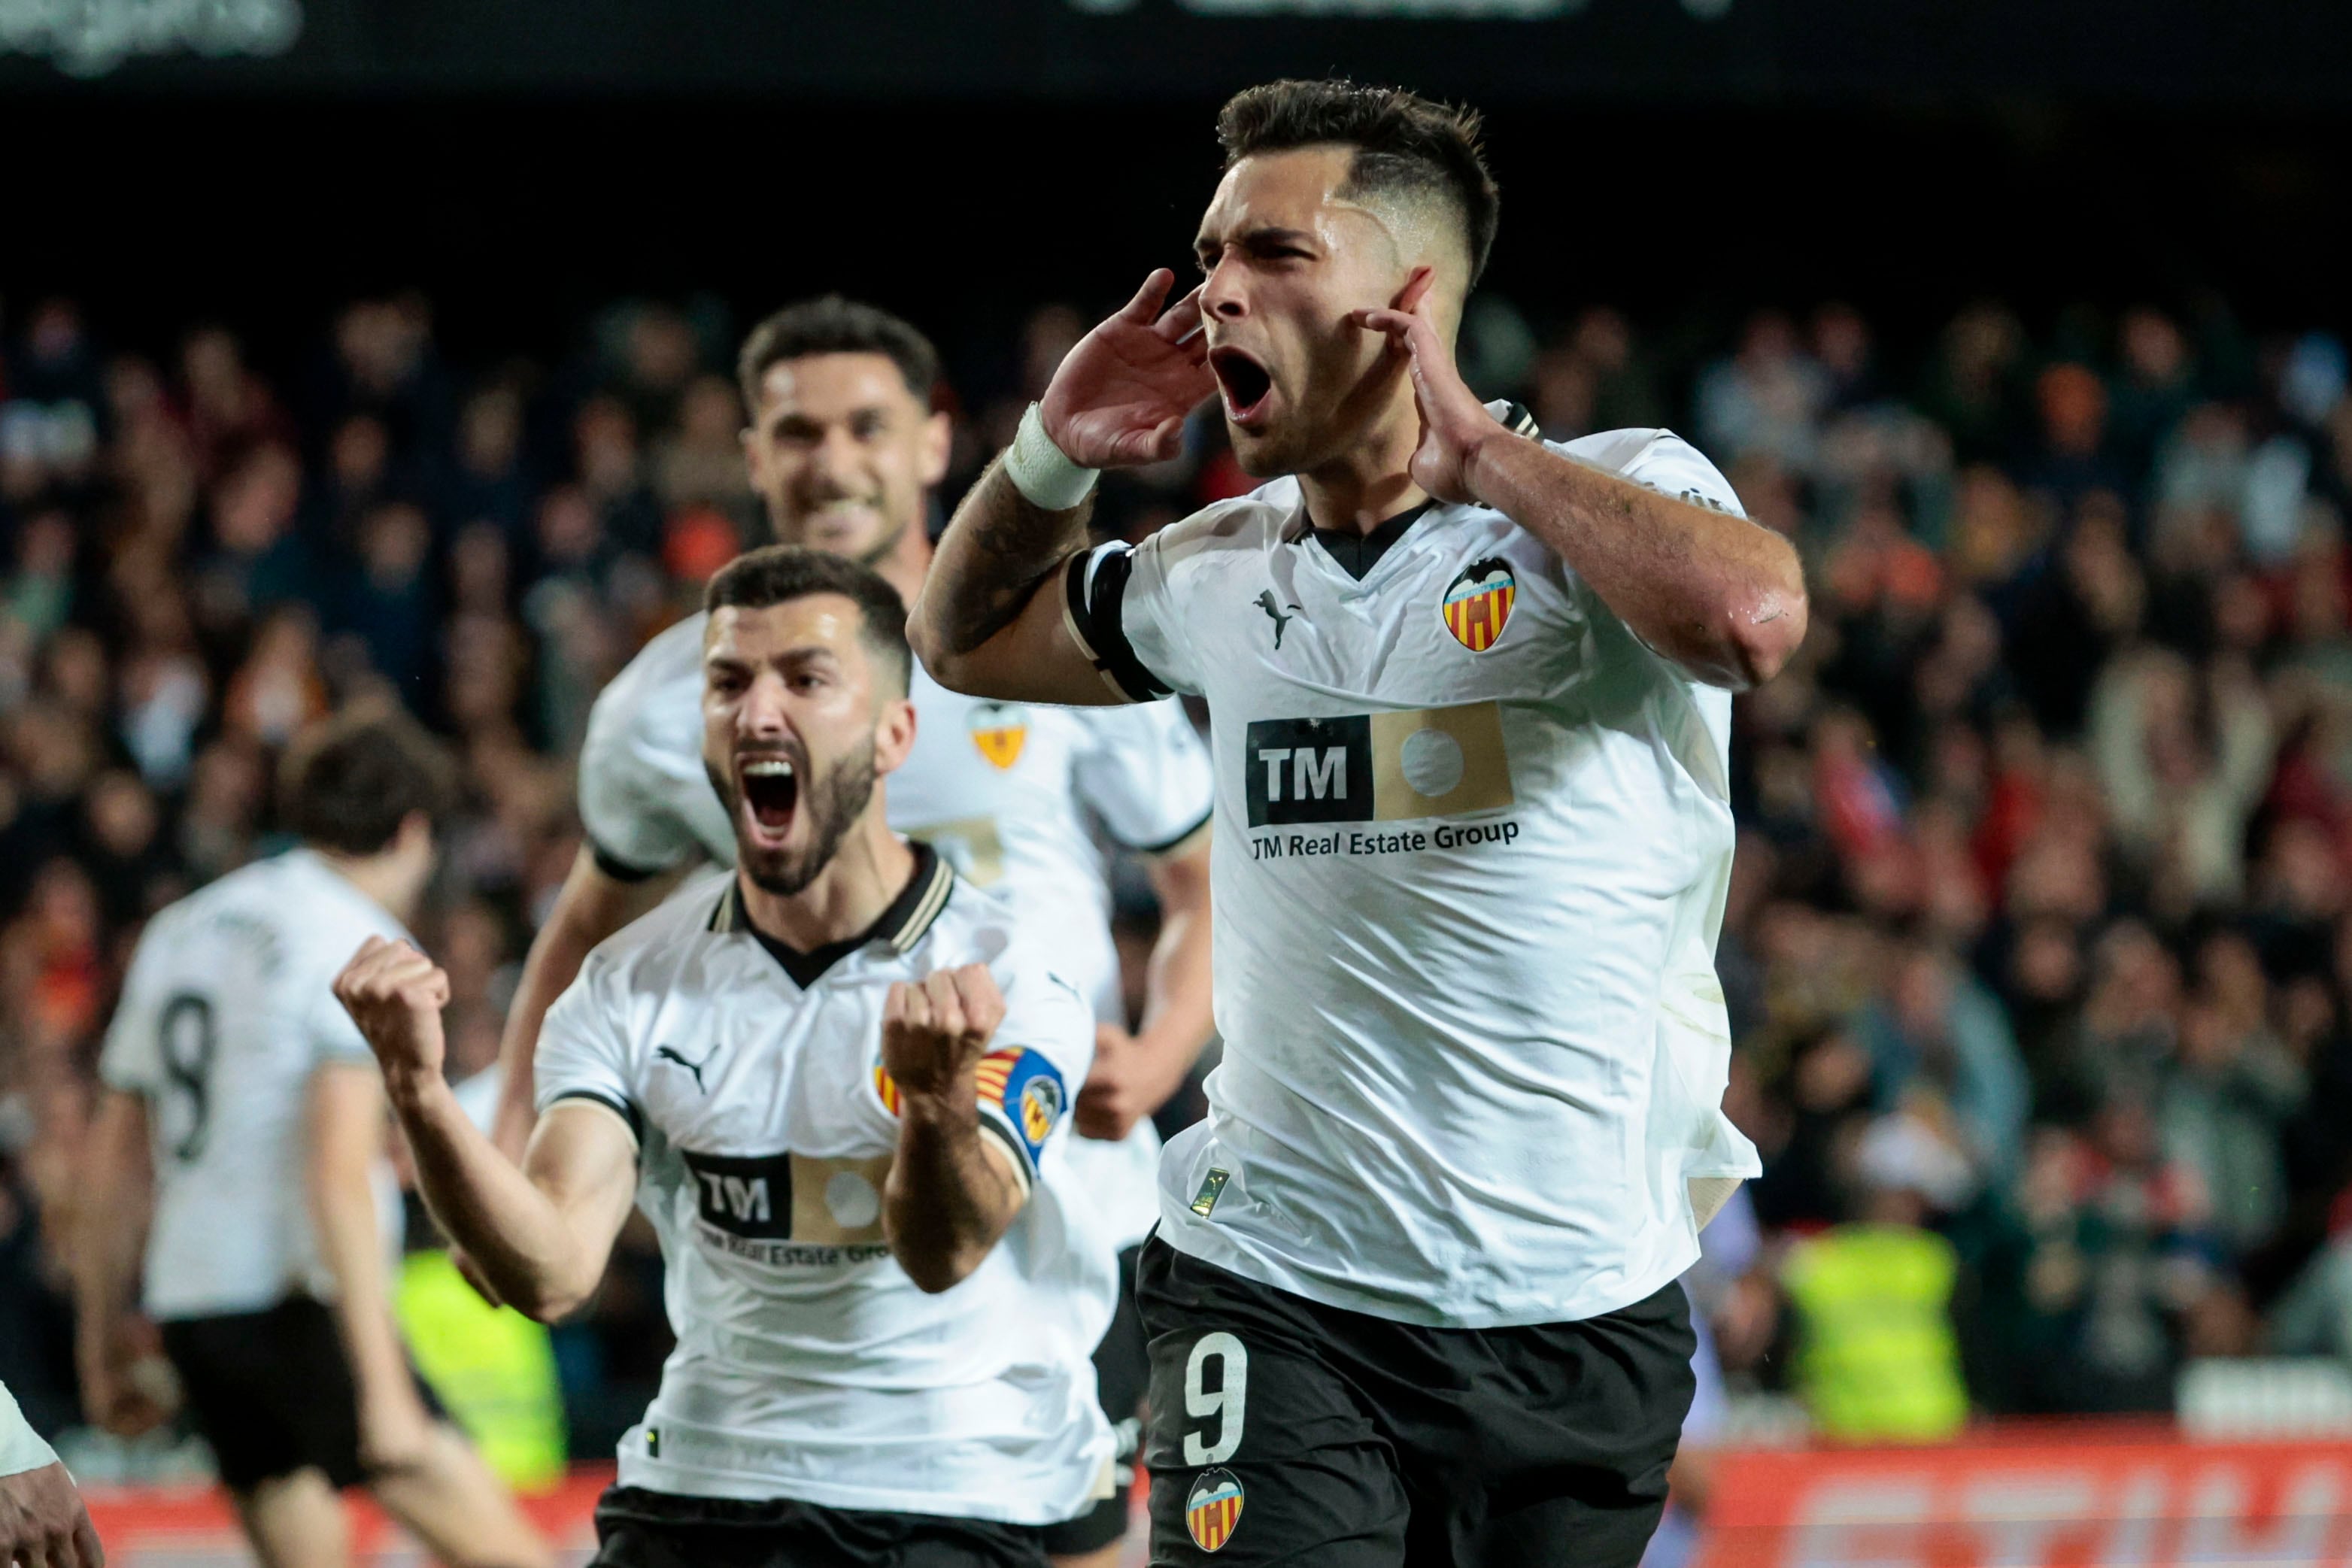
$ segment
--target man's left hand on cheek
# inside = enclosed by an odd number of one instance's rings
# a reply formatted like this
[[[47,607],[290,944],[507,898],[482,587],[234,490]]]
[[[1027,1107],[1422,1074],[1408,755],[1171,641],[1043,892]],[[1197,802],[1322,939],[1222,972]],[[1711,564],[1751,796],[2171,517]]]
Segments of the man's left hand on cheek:
[[[1408,308],[1360,310],[1351,318],[1360,328],[1386,334],[1394,350],[1405,354],[1422,423],[1421,439],[1410,465],[1412,480],[1432,496],[1447,502],[1477,502],[1469,476],[1471,463],[1483,442],[1509,435],[1462,379],[1450,347],[1442,340],[1434,322],[1431,293],[1425,289],[1413,296]]]

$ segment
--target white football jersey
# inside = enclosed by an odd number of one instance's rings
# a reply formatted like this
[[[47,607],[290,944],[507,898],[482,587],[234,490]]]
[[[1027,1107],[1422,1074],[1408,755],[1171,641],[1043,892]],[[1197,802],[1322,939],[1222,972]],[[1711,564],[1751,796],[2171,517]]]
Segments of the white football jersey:
[[[741,915],[733,873],[709,873],[598,948],[548,1016],[536,1060],[538,1106],[590,1099],[625,1119],[640,1142],[639,1207],[655,1226],[665,1259],[667,1312],[677,1340],[653,1404],[619,1446],[620,1481],[660,1491],[1042,1524],[1075,1516],[1092,1498],[1110,1457],[1110,1433],[1096,1406],[1090,1354],[1115,1305],[1116,1268],[1073,1190],[1065,1154],[1068,1106],[1091,1059],[1094,1016],[1071,980],[1016,939],[1009,909],[958,880],[935,852],[919,845],[915,877],[866,939],[804,956],[772,945]],[[948,1291],[927,1295],[907,1277],[884,1239],[881,1197],[897,1145],[897,1090],[880,1066],[880,1019],[889,985],[974,961],[989,965],[1007,1010],[981,1070],[982,1123],[1032,1179],[1024,1209],[975,1272]]]
[[[1180,690],[1208,697],[1217,789],[1213,872],[1218,1020],[1226,1052],[1208,1082],[1209,1117],[1171,1142],[1161,1165],[1161,1235],[1175,1248],[1255,1281],[1330,1305],[1427,1325],[1482,1327],[1588,1318],[1640,1301],[1676,1277],[1698,1253],[1689,1181],[1753,1175],[1755,1150],[1720,1113],[1730,1048],[1713,959],[1735,841],[1727,780],[1730,695],[1694,682],[1645,647],[1552,550],[1497,511],[1435,504],[1358,545],[1312,535],[1294,480],[1196,513],[1133,549],[1112,545],[1074,561],[1067,581],[1072,628],[1113,682],[1139,698]],[[1739,510],[1722,476],[1671,433],[1634,429],[1570,443],[1570,456],[1706,505]],[[1374,558],[1359,580],[1332,552]]]
[[[1207,823],[1214,789],[1207,752],[1176,702],[1095,709],[991,703],[944,689],[918,665],[909,690],[918,713],[917,740],[906,763],[887,778],[887,810],[892,828],[933,844],[968,881],[1008,898],[1039,933],[1050,933],[1060,969],[1081,986],[1102,1021],[1125,1023],[1118,960],[1110,932],[1109,863],[1087,818],[1089,811],[1118,841],[1147,853],[1173,847]],[[600,863],[615,875],[645,875],[706,856],[725,866],[734,860],[733,829],[701,763],[701,646],[706,616],[696,614],[654,638],[597,699],[580,764],[580,812]],[[1156,1134],[1146,1122],[1118,1145],[1081,1139],[1073,1147],[1125,1246],[1139,1240],[1156,1219]]]
[[[299,848],[233,872],[156,915],[138,942],[100,1062],[107,1085],[148,1099],[157,1191],[144,1267],[144,1310],[158,1321],[259,1311],[298,1291],[330,1300],[333,1286],[320,1263],[310,1214],[307,1166],[308,1091],[312,1073],[323,1063],[374,1064],[363,1040],[331,991],[333,978],[368,936],[405,937],[401,925],[316,853]],[[378,1174],[378,1207],[389,1256],[397,1257],[402,1230],[396,1185],[387,1163]]]

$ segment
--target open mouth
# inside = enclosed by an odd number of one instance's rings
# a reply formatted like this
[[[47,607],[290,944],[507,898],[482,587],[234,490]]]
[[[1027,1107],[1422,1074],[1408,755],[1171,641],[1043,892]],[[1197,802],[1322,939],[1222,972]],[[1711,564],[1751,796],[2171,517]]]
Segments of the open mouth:
[[[1212,351],[1209,362],[1223,394],[1226,413],[1233,422],[1246,425],[1264,413],[1272,388],[1271,374],[1249,354],[1237,349],[1221,348]]]
[[[767,755],[744,761],[740,769],[742,800],[752,819],[764,834],[781,837],[790,826],[797,806],[800,785],[796,770],[789,759]]]

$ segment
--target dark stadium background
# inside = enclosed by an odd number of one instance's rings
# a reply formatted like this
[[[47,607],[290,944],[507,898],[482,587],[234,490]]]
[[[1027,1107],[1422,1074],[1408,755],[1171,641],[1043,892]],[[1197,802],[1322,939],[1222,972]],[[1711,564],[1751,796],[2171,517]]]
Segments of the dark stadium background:
[[[1777,902],[1736,900],[1725,963],[1741,1030],[1741,1112],[1771,1124],[1768,1262],[1715,1297],[1745,1415],[1717,1563],[1777,1563],[1790,1509],[1916,1465],[1933,1500],[1919,1530],[1956,1528],[1985,1457],[2086,1490],[2084,1519],[2112,1519],[2130,1476],[2165,1475],[2173,1508],[2227,1481],[2254,1498],[2245,1539],[2308,1514],[2329,1542],[2352,1527],[2352,768],[2324,766],[2324,716],[2352,713],[2352,638],[2297,620],[2300,592],[2352,581],[2352,556],[2317,523],[2286,559],[2168,536],[2158,496],[2165,455],[2202,409],[2309,457],[2308,498],[2352,512],[2352,402],[2316,421],[2286,411],[2280,375],[2294,345],[2352,332],[2352,7],[2322,0],[1361,0],[1344,16],[1313,0],[877,0],[868,5],[630,0],[310,0],[285,51],[75,56],[58,18],[126,16],[120,0],[0,0],[0,406],[41,301],[72,300],[98,357],[138,356],[170,381],[192,329],[226,326],[279,404],[314,496],[351,397],[333,332],[356,300],[423,300],[440,419],[476,388],[527,365],[530,505],[571,477],[576,414],[607,391],[635,409],[614,336],[639,307],[674,308],[702,334],[701,370],[724,373],[727,343],[778,302],[836,287],[907,313],[940,342],[962,425],[954,496],[1034,373],[1022,347],[1047,305],[1097,316],[1154,265],[1181,267],[1217,164],[1210,120],[1226,91],[1273,74],[1341,70],[1481,104],[1506,204],[1487,293],[1513,307],[1537,349],[1562,350],[1594,307],[1630,322],[1643,407],[1707,445],[1700,389],[1734,362],[1759,312],[1785,312],[1801,341],[1833,303],[1866,324],[1871,364],[1811,421],[1937,405],[1962,319],[2016,323],[1988,422],[1927,486],[1715,457],[1796,534],[1814,573],[1814,656],[1740,711],[1737,789]],[[1834,1187],[1864,1123],[1898,1120],[1850,1081],[1859,1056],[1880,1079],[1938,918],[1935,892],[1885,884],[1886,843],[1949,870],[1943,766],[1913,683],[1970,636],[1969,601],[1987,604],[2000,642],[1963,706],[1990,752],[2021,705],[2048,724],[2141,647],[2173,650],[2201,682],[2242,654],[2261,675],[2319,669],[2313,708],[2279,702],[2278,750],[2235,858],[2246,893],[2181,914],[2112,821],[2093,830],[2105,905],[2033,926],[2083,962],[2176,981],[2150,1027],[2173,1042],[2245,1002],[2238,937],[2267,966],[2252,1007],[2260,1028],[2296,1037],[2305,1092],[2293,1112],[2249,1113],[2290,1175],[2281,1213],[2252,1237],[2141,1236],[2151,1281],[2132,1304],[2165,1340],[2156,1371],[2134,1384],[2082,1375],[2090,1332],[2033,1294],[2037,1270],[2097,1253],[2097,1209],[2130,1183],[2053,1197],[2032,1183],[2107,1136],[2079,1083],[2036,1054],[2103,1027],[2090,981],[2053,1012],[2023,997],[2000,895],[1956,959],[1997,1001],[2038,1096],[2023,1166],[1937,1226],[1967,1261],[1948,1323],[1988,1447],[1821,1455],[1785,1444],[1809,1396],[1801,1308],[1769,1262],[1846,1214]],[[87,795],[37,800],[60,693],[82,677],[41,662],[0,697],[0,1372],[47,1427],[71,1419],[53,1254],[37,1232],[96,1026],[45,1044],[25,998],[45,930],[31,887],[59,845],[100,881],[110,904],[86,981],[101,1003],[141,889],[75,837]],[[577,1448],[593,1456],[642,1404],[659,1349],[653,1271],[639,1249],[563,1353]],[[2016,497],[2032,548],[1990,576],[1937,522],[1966,512],[1971,472]],[[121,659],[100,596],[113,496],[102,483],[72,500],[82,622]],[[2188,369],[2155,392],[2133,382],[2122,340],[2151,310],[2178,331]],[[521,893],[440,933],[486,968],[520,956]],[[2342,1260],[2341,1332],[2290,1334],[2274,1313],[2331,1257]],[[2111,640],[2063,586],[2076,570],[2145,594],[2136,632]],[[1213,480],[1214,440],[1170,492],[1114,488],[1111,522],[1146,527]],[[2094,452],[2059,451],[2044,399],[2096,387],[2110,418]],[[2030,844],[2005,841],[2007,796],[1965,824],[1975,857],[2008,869]],[[2283,823],[2327,831],[2313,878],[2269,862]],[[0,499],[0,588],[15,592],[30,501]],[[209,643],[217,709],[247,644]],[[532,549],[529,517],[515,524],[515,634]],[[459,517],[426,496],[438,573]],[[2041,1432],[2013,1422],[2093,1414],[2138,1422]],[[2137,922],[2157,928],[2159,956],[2105,939]],[[264,16],[288,0],[224,0],[208,14]],[[1937,1562],[1975,1561],[1966,1536],[1937,1537]],[[1540,19],[1418,17],[1516,5]],[[2294,1014],[2315,977],[2327,1021]],[[643,590],[610,619],[641,632]],[[2223,699],[2192,703],[2209,741]],[[2193,1260],[2201,1294],[2167,1296]],[[2220,1369],[2175,1400],[2175,1374]],[[2165,1044],[2159,1083],[2189,1082]],[[444,626],[393,627],[422,648]],[[205,555],[201,505],[184,563]],[[2035,809],[2068,800],[2061,768]]]
[[[931,318],[950,354],[996,336],[1040,298],[1110,299],[1151,265],[1181,265],[1216,168],[1213,96],[1139,102],[902,101],[723,92],[698,99],[613,94],[200,96],[0,92],[9,286],[19,299],[58,287],[109,300],[110,330],[133,340],[170,335],[199,315],[232,320],[264,351],[294,350],[311,323],[353,292],[417,286],[431,295],[459,357],[561,350],[586,313],[619,294],[719,294],[743,312],[812,288],[845,287]],[[2341,318],[2345,252],[2330,230],[2352,206],[2352,124],[2341,110],[2221,100],[2073,102],[1981,91],[1762,102],[1719,98],[1599,107],[1501,99],[1487,109],[1506,217],[1488,285],[1538,316],[1601,299],[1713,344],[1755,306],[1846,299],[1867,308],[1894,351],[1914,353],[1960,305],[1995,296],[2043,322],[2066,307],[2226,300],[2255,329]]]

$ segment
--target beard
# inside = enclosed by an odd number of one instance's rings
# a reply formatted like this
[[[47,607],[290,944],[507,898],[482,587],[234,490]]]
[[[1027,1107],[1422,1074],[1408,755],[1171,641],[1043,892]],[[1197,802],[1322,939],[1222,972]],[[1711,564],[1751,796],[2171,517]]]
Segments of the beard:
[[[753,884],[768,893],[788,897],[802,892],[832,862],[844,838],[869,804],[878,778],[873,740],[870,735],[857,749],[835,761],[820,777],[807,777],[807,768],[796,764],[806,781],[802,786],[795,810],[807,815],[808,832],[804,844],[798,851],[757,849],[744,841],[740,790],[731,768],[723,772],[706,764],[706,770],[736,826],[739,866]]]

